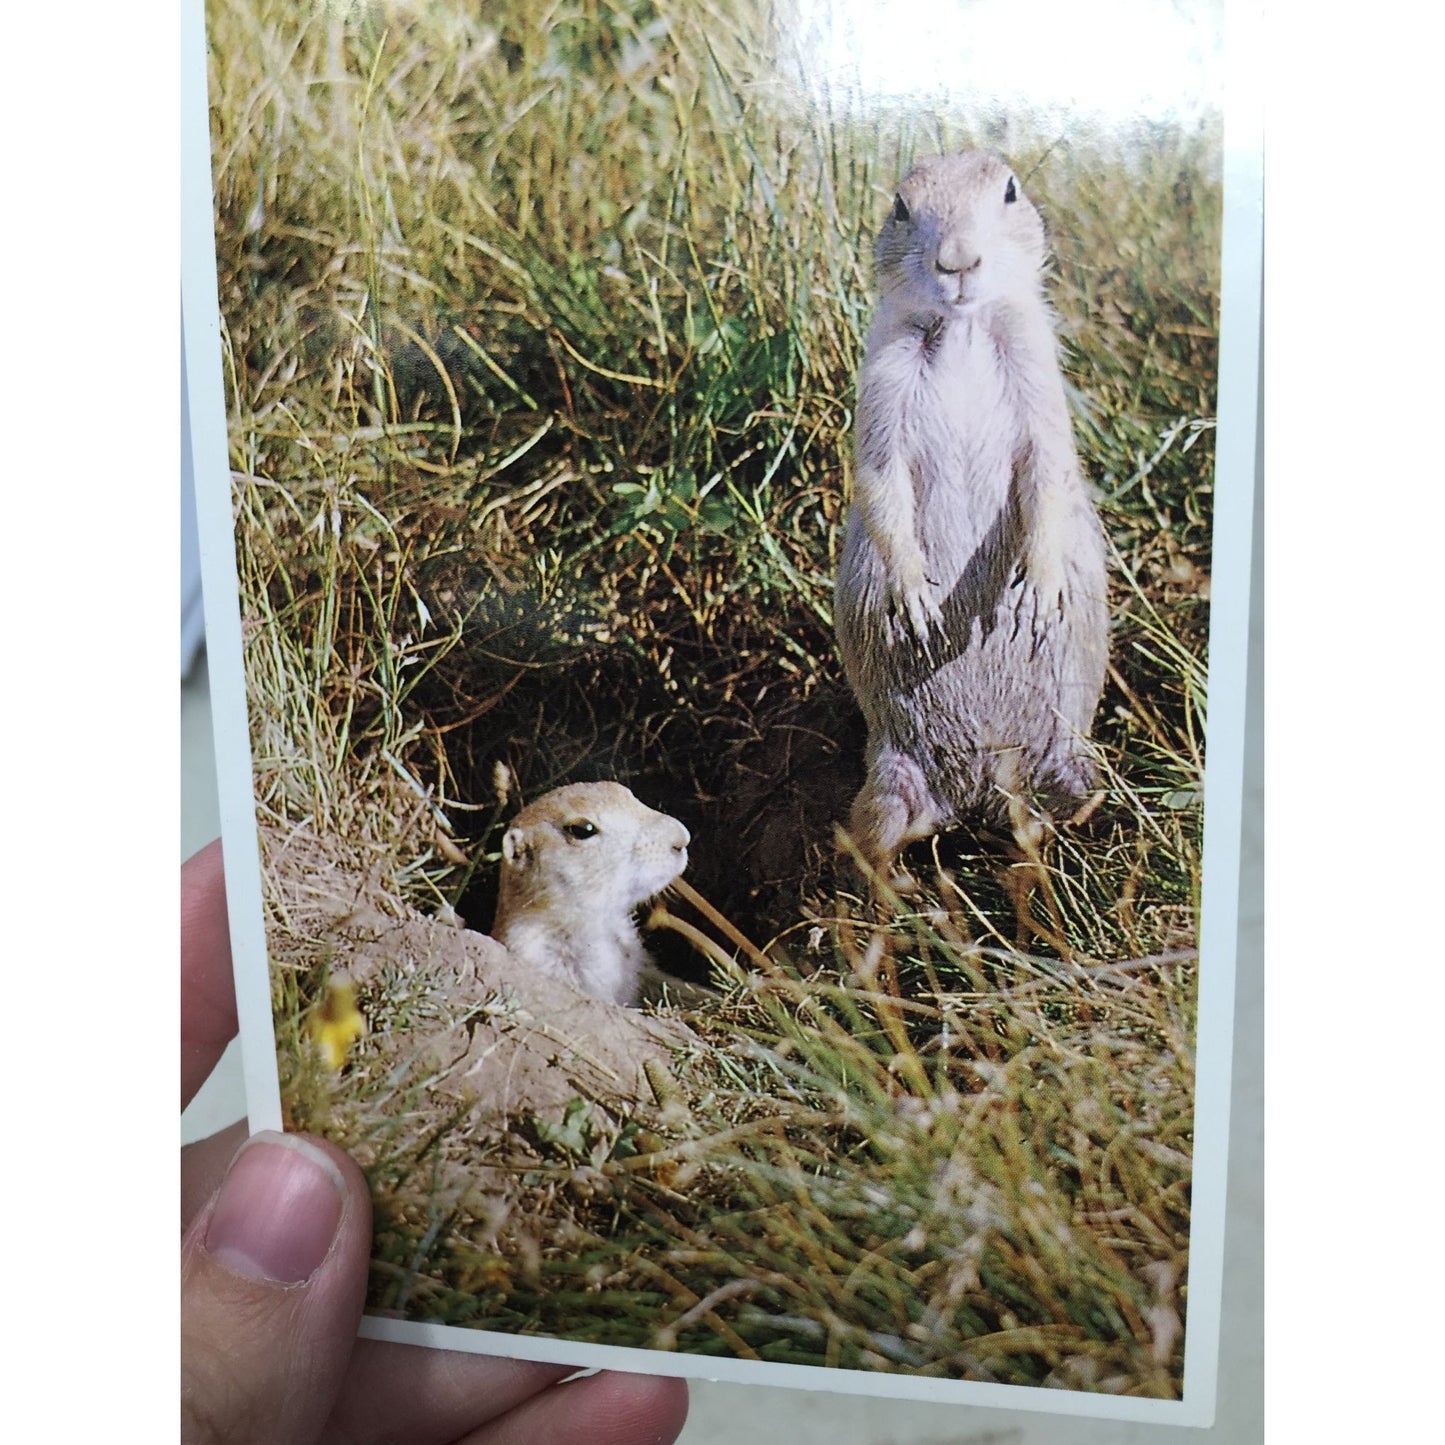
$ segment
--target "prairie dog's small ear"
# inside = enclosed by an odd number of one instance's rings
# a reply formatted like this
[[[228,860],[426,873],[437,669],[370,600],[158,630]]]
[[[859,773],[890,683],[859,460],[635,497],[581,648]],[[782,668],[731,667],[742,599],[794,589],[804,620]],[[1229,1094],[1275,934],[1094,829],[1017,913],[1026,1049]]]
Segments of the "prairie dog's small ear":
[[[530,859],[531,851],[527,846],[525,833],[521,829],[511,828],[504,836],[502,844],[502,853],[506,862],[520,868],[526,866]]]

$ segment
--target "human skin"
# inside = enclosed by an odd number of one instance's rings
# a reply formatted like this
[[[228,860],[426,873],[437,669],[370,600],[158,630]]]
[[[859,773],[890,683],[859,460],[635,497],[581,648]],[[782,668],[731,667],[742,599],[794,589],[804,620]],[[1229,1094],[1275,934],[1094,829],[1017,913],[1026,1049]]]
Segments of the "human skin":
[[[538,1440],[568,1445],[669,1445],[680,1432],[688,1409],[683,1381],[607,1372],[563,1384],[573,1368],[358,1339],[370,1251],[371,1205],[364,1177],[344,1152],[316,1136],[259,1134],[247,1140],[245,1122],[182,1150],[182,1440],[189,1445],[267,1441],[269,1445],[383,1445],[517,1445]],[[220,845],[212,844],[183,865],[181,883],[181,1107],[198,1091],[237,1029]]]

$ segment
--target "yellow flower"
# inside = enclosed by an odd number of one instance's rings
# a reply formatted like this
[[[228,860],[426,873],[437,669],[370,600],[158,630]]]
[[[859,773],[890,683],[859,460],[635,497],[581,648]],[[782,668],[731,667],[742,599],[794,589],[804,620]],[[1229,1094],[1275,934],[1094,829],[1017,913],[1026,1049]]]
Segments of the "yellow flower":
[[[337,1072],[343,1067],[352,1044],[366,1033],[366,1021],[356,1004],[354,987],[348,980],[329,982],[325,997],[313,1008],[309,1022],[311,1036],[318,1046],[323,1060],[329,1068]]]

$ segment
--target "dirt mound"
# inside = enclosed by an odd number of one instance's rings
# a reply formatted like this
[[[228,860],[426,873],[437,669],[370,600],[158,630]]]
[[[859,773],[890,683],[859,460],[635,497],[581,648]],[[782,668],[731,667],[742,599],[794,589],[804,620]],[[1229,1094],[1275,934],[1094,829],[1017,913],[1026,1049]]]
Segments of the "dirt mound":
[[[649,1123],[660,1115],[678,1055],[698,1042],[682,1020],[633,1010],[592,998],[520,964],[495,939],[398,902],[382,862],[339,840],[262,828],[272,967],[293,972],[299,987],[299,1040],[311,1059],[315,1104],[291,1122],[333,1135],[367,1164],[370,1140],[355,1137],[347,1119],[382,1112],[414,1138],[446,1122],[448,1138],[465,1141],[472,1183],[511,1196],[508,1179],[552,1144],[574,1142],[581,1163],[586,1139]],[[310,1037],[309,1022],[327,998],[349,983],[366,1026],[364,1034],[328,1081]]]

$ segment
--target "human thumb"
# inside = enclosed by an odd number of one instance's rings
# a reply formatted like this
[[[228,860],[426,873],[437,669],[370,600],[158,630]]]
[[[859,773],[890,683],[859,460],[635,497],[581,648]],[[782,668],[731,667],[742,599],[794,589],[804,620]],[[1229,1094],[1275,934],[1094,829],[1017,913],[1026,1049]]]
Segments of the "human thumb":
[[[370,1203],[365,1180],[353,1162],[333,1146],[309,1137],[261,1132],[242,1144],[216,1194],[196,1217],[182,1242],[182,1437],[185,1445],[253,1444],[300,1445],[320,1438],[341,1386],[364,1302],[371,1227]]]

